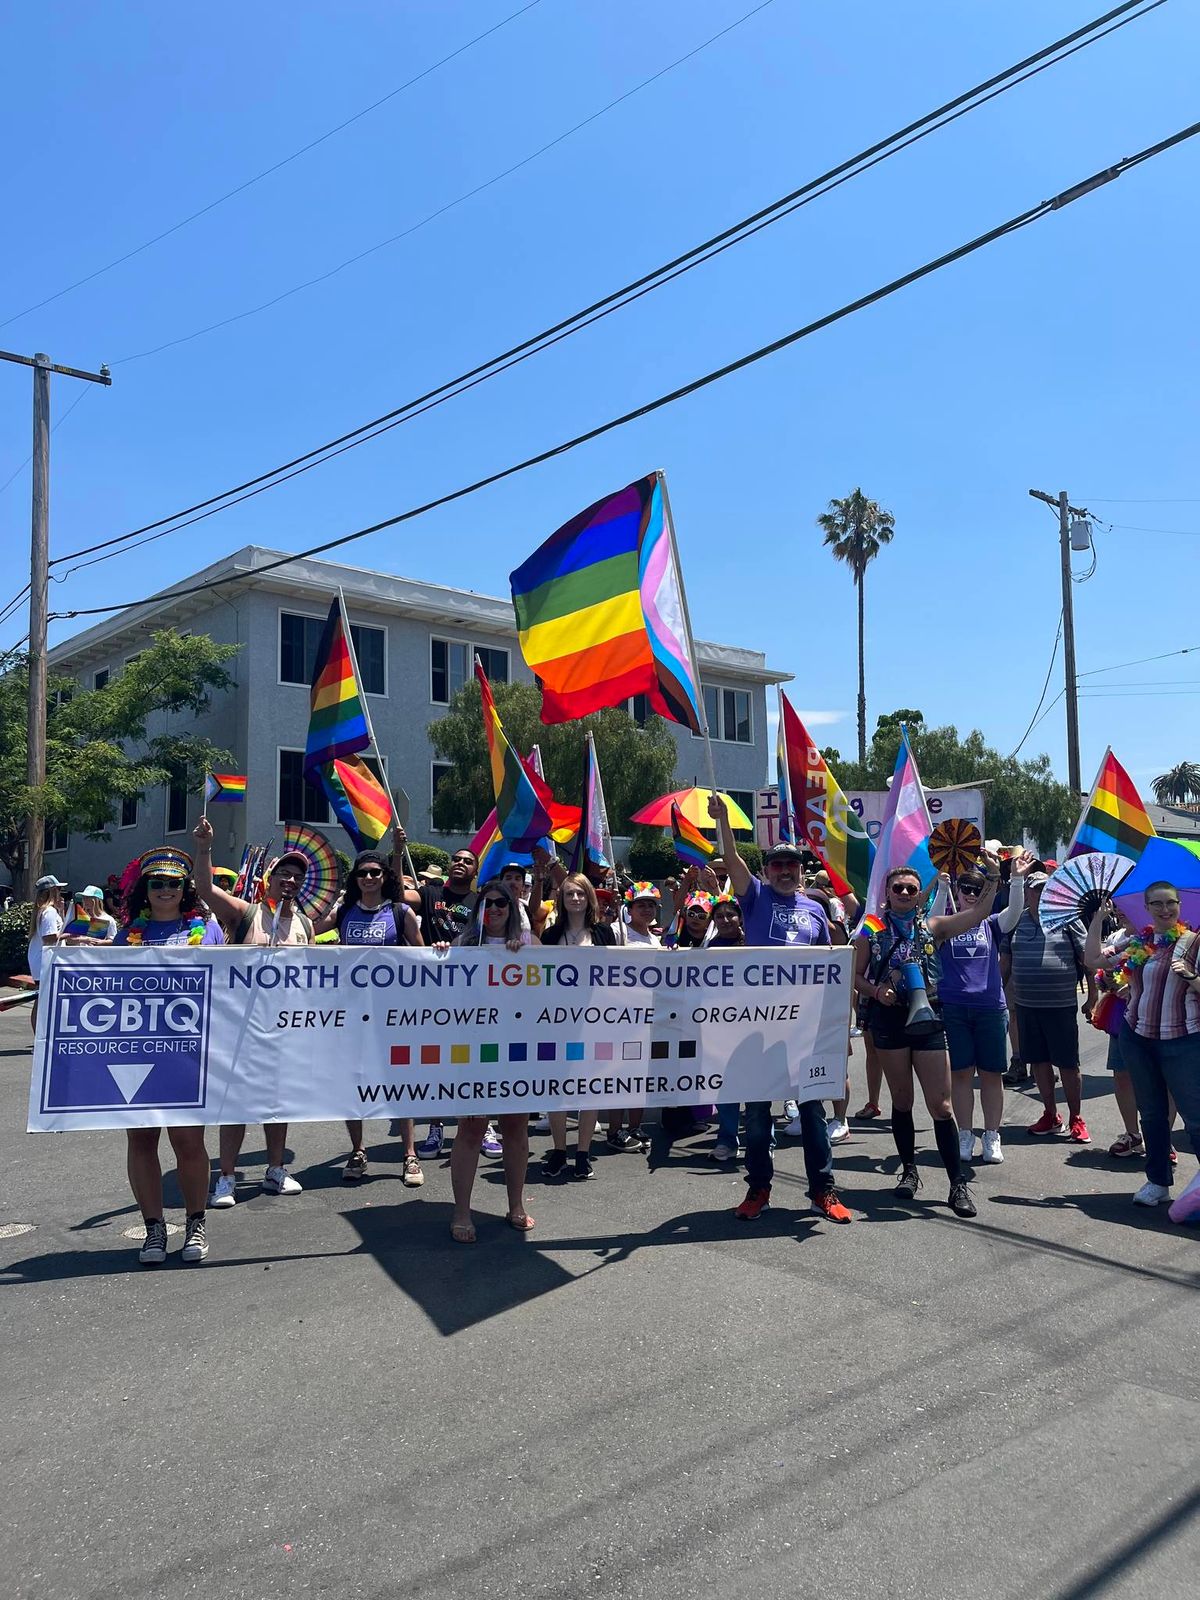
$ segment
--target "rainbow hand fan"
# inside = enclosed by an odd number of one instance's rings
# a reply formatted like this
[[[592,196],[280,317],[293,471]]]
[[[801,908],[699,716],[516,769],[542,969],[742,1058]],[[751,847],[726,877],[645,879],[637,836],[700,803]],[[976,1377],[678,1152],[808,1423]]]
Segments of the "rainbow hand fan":
[[[296,851],[305,857],[308,863],[304,882],[296,900],[303,911],[314,921],[319,919],[331,909],[340,890],[341,880],[340,868],[335,850],[322,833],[304,824],[289,823],[285,826],[284,851]]]
[[[1054,871],[1044,886],[1039,905],[1039,920],[1044,931],[1050,934],[1078,918],[1087,926],[1104,896],[1112,895],[1134,868],[1135,863],[1124,856],[1108,852],[1090,852],[1069,859]]]

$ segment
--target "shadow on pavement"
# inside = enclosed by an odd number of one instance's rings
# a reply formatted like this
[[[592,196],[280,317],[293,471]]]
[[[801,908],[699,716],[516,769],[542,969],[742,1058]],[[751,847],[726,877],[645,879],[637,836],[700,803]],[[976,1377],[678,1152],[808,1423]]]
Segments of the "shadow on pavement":
[[[1128,1538],[1078,1579],[1055,1593],[1052,1600],[1087,1600],[1111,1592],[1115,1580],[1138,1563],[1157,1546],[1175,1537],[1200,1512],[1200,1489],[1195,1489],[1178,1503],[1164,1508],[1160,1515],[1139,1531]]]

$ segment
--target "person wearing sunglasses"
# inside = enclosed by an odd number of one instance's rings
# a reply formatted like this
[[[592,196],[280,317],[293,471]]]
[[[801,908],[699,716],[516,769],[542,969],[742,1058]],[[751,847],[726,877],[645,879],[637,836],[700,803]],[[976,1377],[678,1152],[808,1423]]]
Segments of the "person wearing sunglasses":
[[[791,844],[778,844],[767,851],[763,858],[764,880],[756,879],[739,853],[724,800],[717,793],[710,796],[709,811],[717,826],[721,855],[742,912],[747,946],[828,946],[832,943],[827,917],[819,905],[802,892],[803,851]],[[822,1101],[804,1101],[799,1110],[808,1191],[813,1209],[833,1222],[851,1223],[853,1214],[840,1202],[834,1185],[832,1150]],[[746,1162],[748,1193],[733,1214],[741,1221],[755,1221],[769,1206],[774,1168],[771,1152],[774,1130],[770,1101],[745,1103]]]
[[[1155,882],[1144,891],[1144,901],[1150,920],[1140,933],[1130,930],[1103,944],[1103,922],[1107,906],[1102,903],[1090,921],[1083,957],[1090,967],[1124,971],[1128,984],[1128,1001],[1119,1037],[1122,1063],[1131,1075],[1144,1138],[1146,1181],[1132,1197],[1135,1204],[1151,1207],[1170,1201],[1172,1184],[1170,1098],[1174,1101],[1196,1155],[1200,1160],[1200,934],[1181,920],[1181,895],[1173,883]],[[1200,1222],[1200,1173],[1196,1174],[1170,1208],[1169,1215],[1176,1222]]]
[[[568,874],[559,886],[556,896],[554,917],[547,927],[541,942],[546,945],[565,945],[587,947],[614,947],[618,938],[613,928],[604,920],[595,888],[586,874]],[[577,1139],[573,1179],[586,1181],[596,1176],[590,1150],[598,1119],[596,1110],[579,1110],[577,1114]],[[566,1148],[567,1111],[550,1111],[549,1118],[552,1146],[543,1163],[543,1176],[551,1180],[565,1178],[568,1159]]]
[[[450,1232],[453,1243],[475,1244],[476,1232],[471,1213],[471,1198],[481,1149],[492,1124],[485,1116],[460,1116],[451,1150],[450,1165],[454,1205]],[[515,952],[525,946],[539,943],[522,924],[518,900],[498,878],[485,883],[480,890],[474,927],[455,941],[457,946],[506,948]],[[507,1194],[506,1222],[520,1233],[529,1232],[536,1224],[525,1208],[523,1191],[528,1163],[529,1140],[527,1115],[523,1113],[500,1114],[498,1120]]]
[[[126,905],[127,920],[113,941],[115,946],[135,948],[142,946],[211,946],[225,943],[220,927],[202,913],[192,875],[193,860],[183,852],[164,846],[146,852],[139,860],[140,874]],[[162,1265],[167,1257],[167,1240],[159,1148],[161,1128],[127,1129],[127,1167],[130,1185],[143,1218],[146,1236],[138,1252],[143,1265]],[[206,1211],[209,1183],[209,1163],[203,1126],[168,1127],[167,1134],[176,1158],[177,1177],[186,1213],[185,1234],[181,1260],[192,1265],[207,1258]]]
[[[1021,918],[1025,875],[1036,865],[1036,857],[1023,850],[1013,864],[1009,901],[1003,910],[989,914],[979,924],[941,940],[938,991],[949,1051],[953,1107],[959,1131],[961,1161],[970,1163],[974,1153],[975,1074],[978,1070],[983,1126],[981,1144],[983,1164],[998,1164],[1004,1160],[1000,1132],[1004,1106],[1003,1075],[1008,1064],[1008,1015],[1000,968],[1002,938],[1012,932]],[[959,874],[956,887],[962,909],[978,905],[988,886],[983,870],[978,865]]]
[[[716,897],[712,912],[713,936],[707,948],[710,954],[729,948],[744,946],[746,941],[742,909],[735,896],[722,891]],[[738,1133],[742,1105],[738,1102],[726,1102],[717,1105],[717,1138],[711,1154],[713,1160],[722,1163],[737,1161],[739,1154],[739,1140]]]
[[[315,934],[336,930],[340,944],[373,949],[402,945],[419,947],[423,944],[417,914],[404,900],[404,890],[391,865],[379,851],[369,850],[357,854],[343,896],[334,911],[315,922]],[[341,1176],[346,1183],[360,1183],[367,1175],[368,1160],[363,1143],[364,1121],[348,1119],[345,1123],[352,1147]],[[400,1118],[399,1131],[404,1143],[402,1178],[404,1186],[419,1187],[425,1180],[415,1148],[413,1118]]]
[[[863,927],[858,938],[854,983],[856,991],[870,1002],[866,1015],[892,1100],[892,1133],[902,1167],[895,1197],[911,1201],[922,1185],[917,1167],[913,1113],[915,1077],[934,1123],[935,1141],[949,1180],[948,1204],[957,1216],[968,1218],[977,1215],[962,1164],[958,1129],[952,1108],[950,1064],[944,1023],[938,1008],[939,960],[936,946],[979,925],[989,914],[999,880],[998,862],[986,850],[980,857],[984,886],[975,903],[952,915],[924,915],[925,890],[918,872],[906,865],[886,873],[881,927]],[[925,1016],[913,1016],[913,999],[924,991]]]

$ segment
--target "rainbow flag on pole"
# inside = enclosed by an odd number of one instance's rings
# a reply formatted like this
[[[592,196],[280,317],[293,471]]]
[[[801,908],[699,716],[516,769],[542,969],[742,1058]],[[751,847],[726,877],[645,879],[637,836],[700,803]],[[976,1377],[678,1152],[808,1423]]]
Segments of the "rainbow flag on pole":
[[[822,755],[781,689],[777,756],[780,787],[781,838],[787,842],[806,844],[824,863],[836,894],[852,893],[865,904],[875,851],[860,817],[851,809]]]
[[[245,801],[247,784],[247,776],[241,775],[211,773],[205,776],[205,803],[240,803]]]
[[[318,787],[323,786],[319,769],[336,760],[367,748],[371,743],[364,703],[354,670],[348,630],[339,595],[332,603],[317,649],[310,694],[310,719],[304,759],[304,773],[309,782]]]
[[[549,724],[575,719],[643,693],[655,713],[701,732],[700,696],[677,559],[666,510],[662,475],[656,472],[593,504],[555,532],[509,576],[522,654],[543,689],[542,720]]]
[[[393,822],[393,810],[390,795],[384,786],[359,756],[353,755],[331,762],[321,769],[321,782],[333,811],[359,851],[371,848],[378,844]]]
[[[704,835],[700,829],[683,815],[677,803],[673,801],[671,809],[671,825],[677,857],[687,865],[704,866],[716,855],[716,845]]]
[[[529,849],[551,832],[553,821],[548,808],[516,751],[509,742],[496,709],[488,680],[477,657],[475,665],[475,674],[480,686],[485,734],[487,739],[495,800],[496,826],[506,843],[515,848]]]
[[[1106,851],[1137,861],[1148,842],[1157,835],[1135,785],[1110,748],[1107,750],[1067,851],[1067,858],[1094,851]]]

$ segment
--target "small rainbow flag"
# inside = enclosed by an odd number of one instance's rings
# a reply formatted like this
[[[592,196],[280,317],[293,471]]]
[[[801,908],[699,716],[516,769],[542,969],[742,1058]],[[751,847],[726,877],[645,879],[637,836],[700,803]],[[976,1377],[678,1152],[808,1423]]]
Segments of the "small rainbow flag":
[[[474,671],[480,686],[484,727],[488,746],[495,802],[496,826],[506,843],[512,847],[530,849],[551,832],[553,821],[549,809],[515,750],[509,742],[496,709],[488,680],[477,657]]]
[[[872,934],[882,932],[885,926],[885,919],[877,913],[870,913],[863,917],[858,930],[859,936],[870,937]]]
[[[354,843],[356,850],[368,849],[376,845],[392,824],[393,810],[389,793],[359,756],[353,755],[334,761],[322,769],[322,785],[334,813]]]
[[[1156,832],[1140,797],[1127,772],[1109,747],[1067,851],[1067,858],[1094,851],[1115,853],[1136,862]]]
[[[310,694],[310,718],[304,760],[304,774],[313,787],[322,787],[320,769],[335,760],[367,748],[370,740],[364,703],[354,670],[350,639],[339,595],[332,603],[317,649]]]
[[[240,775],[210,773],[205,777],[205,803],[243,803],[246,796],[247,780],[246,776]]]
[[[689,865],[706,866],[716,853],[716,845],[706,837],[697,826],[689,821],[682,813],[677,802],[672,802],[671,815],[671,826],[678,858]]]
[[[644,693],[652,710],[699,733],[702,719],[680,573],[667,518],[662,473],[654,473],[593,504],[560,528],[509,576],[521,650],[542,688],[542,721],[549,724],[572,720]]]

